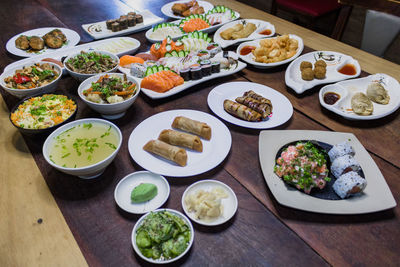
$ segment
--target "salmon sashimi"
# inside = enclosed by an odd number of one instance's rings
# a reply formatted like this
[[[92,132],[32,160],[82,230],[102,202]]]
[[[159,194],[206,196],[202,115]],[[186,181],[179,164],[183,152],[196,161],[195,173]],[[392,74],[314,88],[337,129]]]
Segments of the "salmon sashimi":
[[[204,20],[200,18],[193,18],[183,23],[182,28],[185,32],[192,32],[198,30],[206,29],[207,28],[211,26]]]
[[[183,78],[179,76],[179,75],[172,72],[173,71],[164,70],[148,76],[143,79],[141,83],[141,87],[143,88],[152,90],[156,92],[163,93],[175,87],[184,83],[184,82]]]

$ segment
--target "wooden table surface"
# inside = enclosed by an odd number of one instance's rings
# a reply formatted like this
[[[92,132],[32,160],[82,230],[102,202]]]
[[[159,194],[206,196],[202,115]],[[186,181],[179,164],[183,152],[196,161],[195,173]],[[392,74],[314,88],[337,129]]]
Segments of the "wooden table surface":
[[[9,110],[18,100],[1,89],[0,122],[0,160],[2,171],[0,178],[0,266],[111,266],[146,265],[133,251],[130,239],[133,226],[139,217],[125,213],[116,206],[113,194],[116,185],[126,174],[143,169],[130,158],[127,146],[128,138],[133,129],[147,117],[163,111],[175,109],[194,109],[213,114],[207,105],[207,94],[216,86],[231,81],[250,81],[270,86],[288,97],[294,108],[293,116],[287,123],[275,129],[284,130],[294,129],[353,132],[369,152],[384,176],[397,202],[400,198],[400,157],[400,132],[399,111],[383,119],[363,122],[346,120],[323,109],[318,102],[318,87],[300,96],[284,85],[285,66],[270,70],[259,70],[249,67],[234,75],[203,83],[170,98],[156,101],[141,94],[125,116],[115,122],[120,128],[124,137],[122,148],[114,161],[100,178],[88,181],[60,173],[46,163],[41,153],[44,137],[23,137],[8,121]],[[201,175],[185,178],[167,178],[171,186],[171,194],[164,207],[181,210],[181,196],[187,186],[201,179],[217,179],[229,185],[236,193],[239,203],[238,211],[230,221],[219,227],[207,227],[195,224],[195,242],[189,253],[177,262],[181,264],[220,266],[238,264],[253,265],[346,266],[398,266],[400,259],[400,231],[399,208],[365,215],[342,216],[315,214],[292,209],[279,205],[267,187],[259,165],[258,152],[258,130],[245,129],[226,123],[232,135],[232,148],[226,159],[214,169]],[[0,17],[3,45],[14,35],[30,29],[49,26],[71,28],[80,34],[82,44],[93,40],[80,28],[82,24],[114,18],[124,13],[127,5],[138,10],[149,9],[158,16],[163,16],[159,8],[168,1],[152,0],[112,0],[106,1],[88,0],[74,1],[26,0],[14,1],[1,1]],[[315,50],[330,50],[350,54],[360,62],[364,76],[368,73],[386,73],[400,80],[400,69],[398,65],[308,30],[236,1],[210,0],[213,4],[224,4],[240,12],[242,18],[256,18],[269,21],[274,24],[278,33],[293,33],[303,37],[306,47],[304,52]],[[77,97],[78,82],[67,76],[60,81],[58,92]],[[100,116],[79,100],[77,119]],[[7,53],[4,47],[0,52],[0,65],[2,69],[19,58]],[[130,35],[142,43],[139,51],[147,51],[150,45],[141,32]]]

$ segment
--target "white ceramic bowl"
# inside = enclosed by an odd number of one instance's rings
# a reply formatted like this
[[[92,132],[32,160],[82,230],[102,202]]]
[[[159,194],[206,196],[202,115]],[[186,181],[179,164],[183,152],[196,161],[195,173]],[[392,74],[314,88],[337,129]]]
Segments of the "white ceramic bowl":
[[[172,259],[168,260],[153,260],[155,259],[145,257],[140,251],[140,250],[136,244],[136,234],[137,228],[141,225],[143,220],[150,214],[150,212],[144,215],[138,220],[133,229],[131,236],[131,241],[134,249],[137,254],[143,259],[151,263],[156,264],[167,264],[176,261],[184,256],[190,249],[193,243],[194,239],[194,230],[192,225],[190,221],[185,215],[178,211],[170,209],[159,209],[151,212],[154,212],[167,211],[183,219],[184,222],[188,225],[191,232],[191,237],[188,245],[184,252],[178,256]]]
[[[114,124],[106,120],[91,118],[74,121],[66,124],[58,128],[49,135],[45,141],[42,151],[45,159],[51,166],[62,172],[82,178],[87,179],[95,178],[99,176],[103,173],[105,169],[113,160],[117,154],[121,146],[122,142],[122,134],[119,128]],[[119,141],[117,147],[113,153],[103,160],[94,164],[88,166],[77,168],[68,168],[57,165],[50,160],[49,155],[49,149],[52,144],[57,136],[63,132],[77,125],[85,123],[94,123],[92,122],[102,123],[115,129],[117,133]]]
[[[87,74],[80,73],[73,71],[67,67],[66,63],[69,59],[73,58],[78,55],[81,54],[81,51],[74,53],[69,55],[64,61],[64,67],[71,76],[79,81],[83,81],[88,78],[98,74],[102,74],[102,73]],[[95,52],[106,55],[110,56],[113,60],[117,63],[115,67],[105,72],[103,72],[103,74],[105,73],[111,72],[115,72],[119,64],[119,57],[112,53],[106,51],[90,50],[84,50],[82,51],[89,52]]]
[[[14,75],[16,70],[19,70],[25,67],[33,66],[34,64],[35,63],[31,63],[14,67],[8,70],[3,72],[0,77],[0,84],[3,88],[4,90],[13,95],[19,98],[22,98],[42,93],[49,93],[55,91],[56,88],[58,83],[61,78],[62,74],[62,69],[59,65],[49,62],[38,62],[36,63],[44,64],[46,63],[52,66],[54,66],[54,69],[58,72],[59,76],[49,84],[40,87],[29,89],[16,89],[8,88],[5,83],[4,80],[6,78]]]
[[[103,104],[92,102],[86,99],[87,98],[83,95],[83,91],[88,89],[91,87],[92,83],[97,81],[101,76],[106,75],[103,73],[89,78],[82,82],[78,88],[78,93],[80,97],[89,107],[98,112],[106,119],[117,119],[125,115],[126,110],[134,103],[140,91],[140,83],[131,76],[127,74],[127,79],[132,82],[136,84],[136,93],[128,99],[124,101],[116,103],[108,104],[105,103]],[[109,73],[109,76],[114,77],[118,77],[123,78],[124,74],[118,73]]]

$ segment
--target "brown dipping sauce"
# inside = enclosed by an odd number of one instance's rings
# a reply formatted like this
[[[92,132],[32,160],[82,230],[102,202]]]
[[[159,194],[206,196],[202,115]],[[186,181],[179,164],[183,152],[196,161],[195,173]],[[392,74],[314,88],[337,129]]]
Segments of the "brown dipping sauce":
[[[240,55],[247,55],[252,52],[252,51],[256,49],[256,47],[254,46],[244,46],[240,51]]]
[[[339,72],[346,75],[355,75],[356,73],[356,67],[352,64],[347,64],[345,65],[337,71]]]
[[[259,33],[259,34],[264,35],[269,35],[273,32],[269,29],[265,29],[267,30],[264,30],[260,32]]]
[[[325,103],[329,105],[333,105],[334,104],[340,99],[340,95],[336,93],[332,92],[328,92],[324,94],[323,98]]]

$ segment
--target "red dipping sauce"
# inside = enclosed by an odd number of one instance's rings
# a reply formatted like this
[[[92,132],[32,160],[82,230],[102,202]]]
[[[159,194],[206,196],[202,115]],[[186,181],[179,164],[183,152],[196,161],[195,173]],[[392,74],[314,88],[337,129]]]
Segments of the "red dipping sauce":
[[[355,75],[357,73],[356,68],[353,64],[347,64],[345,65],[337,71],[339,72],[346,75]]]
[[[247,55],[252,52],[252,51],[256,49],[256,47],[254,46],[244,46],[240,51],[240,55]]]
[[[265,29],[267,30],[264,30],[260,32],[259,33],[259,34],[264,35],[269,35],[273,32],[269,29]]]
[[[329,105],[333,105],[334,104],[340,99],[340,95],[336,93],[332,92],[328,92],[324,94],[323,98],[325,103]]]

